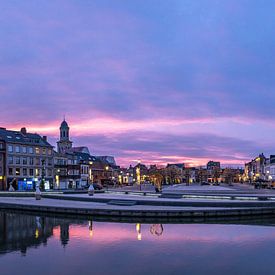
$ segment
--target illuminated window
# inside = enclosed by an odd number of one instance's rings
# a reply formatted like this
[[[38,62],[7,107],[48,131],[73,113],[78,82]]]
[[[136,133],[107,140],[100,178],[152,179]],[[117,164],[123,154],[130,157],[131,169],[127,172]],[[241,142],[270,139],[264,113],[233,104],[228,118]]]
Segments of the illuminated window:
[[[35,175],[37,178],[40,174],[40,173],[39,169],[35,169]]]
[[[40,154],[40,150],[37,146],[35,149],[35,153],[38,154]]]
[[[42,150],[42,154],[45,155],[46,153],[46,148],[43,148]]]
[[[20,168],[16,168],[15,170],[16,176],[19,176],[20,174]]]

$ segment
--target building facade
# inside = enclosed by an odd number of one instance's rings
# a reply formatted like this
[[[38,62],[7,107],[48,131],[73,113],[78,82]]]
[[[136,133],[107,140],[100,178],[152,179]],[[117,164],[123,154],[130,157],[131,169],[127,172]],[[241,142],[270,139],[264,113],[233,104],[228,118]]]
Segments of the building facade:
[[[265,180],[266,176],[265,173],[265,169],[267,158],[265,157],[263,153],[261,154],[259,154],[259,156],[247,163],[245,165],[244,181],[251,182],[259,181],[261,180]]]
[[[39,182],[44,178],[45,189],[53,188],[53,147],[48,142],[46,136],[41,137],[40,135],[27,132],[26,128],[23,128],[19,131],[12,131],[4,128],[0,128],[0,133],[1,147],[0,151],[1,159],[0,166],[2,166],[1,186],[2,190],[7,190],[11,184],[16,190],[25,190],[34,189],[37,182]]]
[[[5,190],[5,182],[6,176],[5,171],[6,173],[5,165],[6,161],[5,160],[6,154],[5,141],[0,139],[0,190]]]
[[[113,182],[117,172],[115,160],[112,156],[102,156],[96,157],[91,155],[89,150],[86,146],[74,147],[71,145],[74,144],[70,140],[70,129],[67,122],[64,120],[60,126],[60,138],[57,142],[57,152],[54,152],[54,162],[55,180],[54,187],[57,189],[80,189],[87,188],[92,183],[108,184]]]

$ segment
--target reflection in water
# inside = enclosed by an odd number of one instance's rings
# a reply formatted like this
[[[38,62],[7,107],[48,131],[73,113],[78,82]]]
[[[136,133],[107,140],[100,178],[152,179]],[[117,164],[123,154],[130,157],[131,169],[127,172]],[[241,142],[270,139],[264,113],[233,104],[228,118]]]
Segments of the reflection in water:
[[[37,217],[22,215],[15,214],[11,214],[0,212],[0,253],[8,251],[20,250],[23,255],[25,255],[28,247],[36,247],[42,244],[47,244],[47,239],[52,236],[53,228],[52,220]]]
[[[161,236],[163,233],[163,225],[161,224],[154,224],[150,227],[150,231],[152,235]]]
[[[83,226],[87,225],[90,239],[92,239],[94,234],[93,221],[89,219],[88,224],[84,221],[73,220],[73,221],[65,219],[43,217],[1,212],[0,210],[0,253],[9,252],[19,250],[25,255],[28,247],[37,247],[41,244],[46,245],[49,238],[53,236],[53,230],[58,228],[60,233],[60,239],[61,245],[65,248],[68,244],[70,240],[70,224],[80,224]],[[163,224],[153,224],[150,228],[150,232],[152,235],[161,236],[163,232]],[[141,223],[136,223],[137,240],[142,240]]]
[[[93,223],[90,219],[89,224],[89,235],[91,239],[93,236]]]
[[[60,274],[91,274],[91,265],[95,271],[94,274],[198,274],[275,274],[275,269],[273,257],[275,253],[275,240],[274,219],[270,222],[269,226],[256,225],[252,226],[246,225],[192,224],[163,224],[155,222],[154,224],[138,223],[116,223],[79,220],[64,218],[28,215],[0,211],[0,255],[1,275],[17,274],[18,269],[22,275],[29,274],[51,275]]]
[[[142,224],[138,223],[136,225],[137,236],[137,240],[141,241],[142,240],[141,229],[141,225]]]

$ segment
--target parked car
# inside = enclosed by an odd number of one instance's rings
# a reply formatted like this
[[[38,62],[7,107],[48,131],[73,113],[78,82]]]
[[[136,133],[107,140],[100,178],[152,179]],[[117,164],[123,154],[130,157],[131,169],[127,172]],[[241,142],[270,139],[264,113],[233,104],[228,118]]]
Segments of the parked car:
[[[210,183],[205,181],[201,182],[201,185],[210,185]]]
[[[103,188],[103,186],[99,183],[93,183],[93,186],[95,190],[102,190]]]

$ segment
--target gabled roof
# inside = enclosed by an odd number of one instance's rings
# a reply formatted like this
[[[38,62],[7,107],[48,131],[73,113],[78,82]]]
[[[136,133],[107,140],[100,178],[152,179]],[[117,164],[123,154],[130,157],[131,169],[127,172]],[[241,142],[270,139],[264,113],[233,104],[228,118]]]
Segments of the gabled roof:
[[[36,145],[49,147],[53,147],[53,146],[39,135],[35,133],[30,133],[18,131],[8,130],[4,128],[0,128],[0,139],[4,140],[7,143],[14,143],[30,145]]]
[[[71,149],[67,150],[68,152],[75,153],[83,153],[90,154],[90,152],[88,148],[89,147],[83,146],[79,146],[81,147],[72,147]]]
[[[185,167],[184,163],[176,163],[174,164],[167,164],[167,168],[174,166],[175,166],[181,169],[184,169]]]
[[[82,161],[89,161],[87,162],[93,161],[91,162],[96,161],[96,158],[95,157],[90,155],[90,154],[78,152],[74,152],[74,156],[75,154],[79,160]]]

